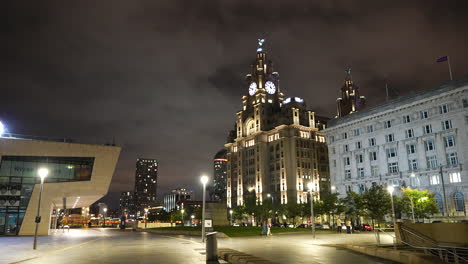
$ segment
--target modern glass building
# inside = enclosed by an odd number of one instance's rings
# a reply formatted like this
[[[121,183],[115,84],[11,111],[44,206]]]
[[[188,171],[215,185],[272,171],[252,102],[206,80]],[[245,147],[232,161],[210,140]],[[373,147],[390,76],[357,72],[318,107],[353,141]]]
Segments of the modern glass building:
[[[40,168],[48,168],[49,174],[45,179],[40,214],[42,218],[39,228],[39,235],[48,235],[50,227],[54,225],[51,213],[57,209],[63,209],[78,208],[88,206],[106,194],[110,183],[120,151],[120,147],[79,144],[11,138],[0,138],[0,235],[33,235],[37,211],[40,181],[38,174]]]

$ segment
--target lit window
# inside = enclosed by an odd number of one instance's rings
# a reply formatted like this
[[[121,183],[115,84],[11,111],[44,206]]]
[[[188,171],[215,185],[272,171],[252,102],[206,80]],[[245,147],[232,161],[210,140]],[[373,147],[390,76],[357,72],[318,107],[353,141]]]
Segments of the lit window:
[[[439,175],[434,175],[430,176],[430,185],[438,185],[439,183]]]
[[[457,183],[461,182],[461,176],[460,172],[451,172],[453,173],[449,173],[449,177],[450,183]]]

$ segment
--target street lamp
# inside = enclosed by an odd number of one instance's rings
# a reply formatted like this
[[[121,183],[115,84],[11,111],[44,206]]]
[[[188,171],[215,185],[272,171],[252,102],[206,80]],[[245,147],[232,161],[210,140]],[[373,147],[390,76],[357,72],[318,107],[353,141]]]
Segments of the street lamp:
[[[313,202],[313,186],[312,182],[309,182],[308,185],[307,184],[310,193],[311,209],[311,223],[312,227],[313,239],[315,239],[315,221],[314,217]]]
[[[201,182],[203,185],[203,191],[202,214],[202,242],[205,242],[205,199],[206,193],[205,195],[206,189],[206,185],[208,181],[208,177],[204,175],[202,176],[201,177]]]
[[[145,213],[145,230],[147,227],[147,220],[148,222],[147,218],[148,220],[147,214],[149,209],[147,208],[144,209]]]
[[[336,187],[333,185],[332,184],[331,189],[331,190],[333,194],[336,190]]]
[[[231,223],[231,227],[233,224],[233,217],[232,219],[233,210],[231,210],[233,209],[229,210]]]
[[[394,228],[395,231],[396,225],[395,213],[393,197],[394,187],[391,185],[390,184],[387,188],[387,189],[390,194],[391,198],[392,213]],[[396,245],[395,236],[394,239],[394,248],[396,251]]]
[[[184,226],[184,214],[185,210],[183,209],[181,209],[182,219],[182,226]]]
[[[33,247],[34,251],[37,247],[37,239],[38,227],[41,220],[40,211],[41,203],[43,188],[44,179],[46,178],[49,172],[50,171],[46,168],[41,168],[38,170],[38,174],[41,180],[40,186],[40,190],[38,204],[37,215],[35,221],[36,225],[35,230],[34,240]],[[0,128],[4,128],[2,124]]]
[[[106,219],[107,211],[107,207],[105,207],[104,209],[103,207],[104,215],[104,221],[103,226],[105,229],[106,225]]]
[[[192,222],[191,223],[193,227],[193,224],[195,216],[193,215],[191,215]]]

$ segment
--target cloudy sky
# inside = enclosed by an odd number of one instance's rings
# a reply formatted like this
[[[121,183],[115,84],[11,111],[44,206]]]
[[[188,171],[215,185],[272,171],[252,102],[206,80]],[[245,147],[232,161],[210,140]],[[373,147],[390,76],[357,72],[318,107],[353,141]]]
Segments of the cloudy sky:
[[[212,176],[212,157],[224,144],[228,131],[233,128],[236,111],[240,109],[242,95],[248,94],[243,79],[255,57],[257,37],[265,37],[268,54],[280,74],[282,91],[287,95],[304,97],[310,109],[322,115],[334,116],[335,101],[344,77],[344,70],[349,64],[353,68],[353,78],[371,105],[381,103],[385,97],[385,79],[389,85],[392,97],[435,86],[448,80],[447,64],[434,62],[439,57],[449,54],[455,78],[460,78],[468,73],[468,29],[467,1],[417,0],[413,1],[337,0],[251,1],[212,0],[202,1],[177,0],[157,1],[153,0],[59,1],[9,1],[3,4],[1,13],[6,22],[1,24],[0,61],[0,117],[12,133],[73,138],[81,142],[100,143],[111,142],[113,137],[123,149],[111,187],[112,192],[132,189],[136,157],[157,158],[160,166],[159,191],[163,193],[173,187],[185,186],[199,191],[199,174],[206,173]]]

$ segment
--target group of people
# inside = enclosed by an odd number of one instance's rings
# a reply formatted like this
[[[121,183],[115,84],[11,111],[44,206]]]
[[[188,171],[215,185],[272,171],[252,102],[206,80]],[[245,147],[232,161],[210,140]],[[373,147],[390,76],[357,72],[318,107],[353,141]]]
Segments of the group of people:
[[[352,225],[350,220],[349,219],[345,219],[343,222],[339,217],[336,222],[337,226],[337,231],[338,233],[342,233],[343,229],[346,230],[346,233],[351,234],[352,232]]]

